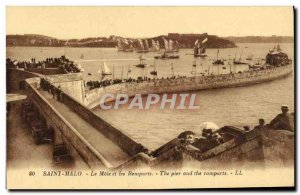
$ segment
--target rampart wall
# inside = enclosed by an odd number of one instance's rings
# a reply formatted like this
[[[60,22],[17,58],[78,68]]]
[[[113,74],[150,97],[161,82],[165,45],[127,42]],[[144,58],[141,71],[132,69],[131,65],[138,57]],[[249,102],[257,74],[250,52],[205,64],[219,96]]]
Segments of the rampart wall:
[[[100,97],[105,94],[109,93],[114,95],[122,93],[130,96],[134,96],[136,94],[140,94],[144,95],[154,93],[156,94],[161,93],[167,93],[187,91],[191,91],[209,89],[240,86],[248,85],[274,80],[288,75],[293,72],[292,65],[288,65],[275,68],[257,71],[247,71],[239,73],[222,75],[208,76],[202,76],[183,78],[168,79],[164,79],[145,81],[137,83],[138,82],[124,83],[111,85],[104,87],[91,90],[85,93],[84,105],[91,109],[94,108],[100,104]],[[106,101],[113,101],[114,97],[110,99],[106,99]]]

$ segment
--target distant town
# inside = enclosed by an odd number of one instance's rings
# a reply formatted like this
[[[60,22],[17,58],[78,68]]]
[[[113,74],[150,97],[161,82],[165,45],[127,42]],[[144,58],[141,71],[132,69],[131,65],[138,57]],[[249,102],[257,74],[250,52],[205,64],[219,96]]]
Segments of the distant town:
[[[227,37],[220,37],[216,35],[210,35],[206,33],[198,34],[190,34],[168,33],[168,35],[164,35],[148,38],[142,38],[149,41],[153,40],[157,42],[162,42],[166,39],[171,40],[178,42],[180,48],[193,48],[196,40],[200,40],[208,38],[207,47],[210,48],[232,48],[237,47],[235,43],[294,43],[294,38],[290,36],[249,36],[237,37],[233,36]],[[123,37],[112,35],[108,37],[93,37],[81,39],[59,39],[47,36],[35,34],[26,34],[22,35],[6,35],[6,46],[10,47],[13,46],[32,46],[55,47],[108,47],[112,48],[117,46],[120,39],[124,39],[131,40],[133,43],[138,42],[138,38],[133,38]]]

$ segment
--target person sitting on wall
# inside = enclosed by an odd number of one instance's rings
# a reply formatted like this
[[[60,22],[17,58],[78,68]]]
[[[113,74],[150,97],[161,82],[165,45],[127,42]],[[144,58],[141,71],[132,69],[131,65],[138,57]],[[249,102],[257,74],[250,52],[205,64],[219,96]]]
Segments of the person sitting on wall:
[[[184,145],[192,144],[194,141],[194,139],[195,133],[191,131],[183,131],[185,132],[180,133],[177,138],[178,138],[181,144]]]
[[[222,136],[217,132],[216,132],[212,134],[212,138],[218,142],[218,145],[224,143],[225,143],[225,142]]]
[[[259,129],[265,127],[265,120],[263,119],[259,119],[259,125],[255,126],[254,129]]]
[[[192,144],[196,147],[202,152],[208,151],[208,150],[213,148],[219,145],[220,143],[217,138],[219,136],[213,136],[213,134],[212,129],[203,129],[202,132],[202,136],[203,138],[196,139],[194,143]]]
[[[288,106],[284,105],[281,107],[282,113],[277,115],[270,123],[271,124],[267,125],[275,130],[286,130],[294,132],[294,116],[288,113],[289,109]]]

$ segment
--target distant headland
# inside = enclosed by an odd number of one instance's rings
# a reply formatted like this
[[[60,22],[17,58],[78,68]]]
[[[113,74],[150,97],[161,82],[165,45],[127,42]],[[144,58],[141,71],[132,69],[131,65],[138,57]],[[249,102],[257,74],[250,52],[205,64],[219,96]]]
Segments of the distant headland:
[[[154,37],[148,38],[142,38],[144,39],[153,40],[161,42],[165,39],[176,41],[179,43],[180,48],[193,48],[196,40],[200,40],[208,38],[207,45],[208,48],[232,48],[237,47],[235,43],[293,43],[295,38],[288,36],[252,36],[236,37],[232,36],[228,37],[220,37],[216,35],[210,35],[206,33],[198,34],[190,34],[168,33],[168,35],[162,35]],[[137,41],[139,38],[131,38],[123,37],[112,35],[108,37],[92,37],[80,39],[60,39],[52,37],[42,35],[34,34],[23,34],[21,35],[18,34],[14,35],[6,35],[6,47],[19,46],[31,46],[54,47],[101,47],[112,48],[117,46],[119,39],[123,39],[125,38],[130,40]]]

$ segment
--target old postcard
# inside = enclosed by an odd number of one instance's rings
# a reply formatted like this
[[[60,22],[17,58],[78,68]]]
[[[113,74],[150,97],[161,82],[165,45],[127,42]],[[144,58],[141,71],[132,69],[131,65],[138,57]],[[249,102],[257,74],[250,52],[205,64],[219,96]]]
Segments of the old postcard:
[[[94,7],[6,6],[6,60],[7,92],[6,99],[7,113],[7,189],[188,189],[271,187],[285,187],[294,188],[295,137],[294,114],[295,75],[294,68],[294,10],[293,6],[279,7],[129,7]]]

